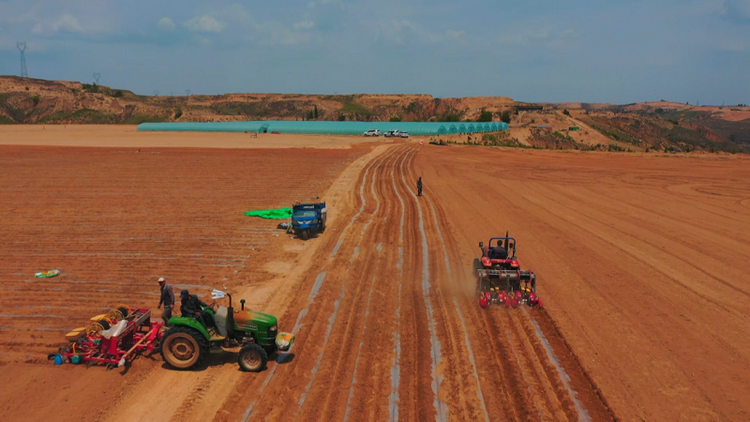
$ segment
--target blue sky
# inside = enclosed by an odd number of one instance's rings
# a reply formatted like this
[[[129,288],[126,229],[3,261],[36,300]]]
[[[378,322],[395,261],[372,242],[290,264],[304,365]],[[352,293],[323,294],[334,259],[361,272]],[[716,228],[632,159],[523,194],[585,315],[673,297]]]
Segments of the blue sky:
[[[20,74],[16,41],[27,41],[26,57],[29,77],[91,82],[93,72],[100,72],[102,84],[150,95],[157,89],[162,94],[221,94],[231,92],[334,93],[422,93],[442,97],[502,95],[525,101],[572,101],[624,103],[664,99],[701,104],[750,103],[750,0],[622,0],[618,1],[390,0],[273,0],[238,2],[156,1],[0,0],[0,74]]]

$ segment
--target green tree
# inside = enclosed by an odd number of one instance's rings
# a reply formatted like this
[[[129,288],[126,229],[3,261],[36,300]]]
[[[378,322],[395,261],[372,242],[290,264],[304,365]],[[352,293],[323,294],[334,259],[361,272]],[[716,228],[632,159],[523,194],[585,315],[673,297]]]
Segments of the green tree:
[[[448,114],[444,116],[438,121],[445,122],[459,122],[460,120],[460,116],[457,114]]]
[[[40,103],[40,99],[39,95],[35,95],[32,97],[32,101],[34,105],[34,106],[38,105],[39,101]]]
[[[314,118],[314,114],[312,110],[310,110],[309,112],[308,110],[307,116],[307,120],[310,120]]]
[[[389,118],[390,123],[391,122],[400,122],[402,121],[400,117],[396,116]]]
[[[564,115],[570,116],[570,112],[566,109],[564,109],[563,112]]]
[[[492,120],[492,112],[482,109],[480,116],[478,117],[476,121],[479,122],[491,122]]]
[[[511,120],[510,112],[506,110],[506,111],[503,112],[501,116],[501,119],[504,123],[508,124],[512,121]]]
[[[97,84],[96,83],[90,84],[83,83],[82,86],[83,90],[90,93],[97,93],[99,92],[99,88]]]
[[[341,113],[338,117],[338,121],[345,121],[346,119],[346,115],[342,114]]]
[[[317,105],[315,105],[314,110],[314,118],[317,119],[318,119],[319,114],[318,113]]]

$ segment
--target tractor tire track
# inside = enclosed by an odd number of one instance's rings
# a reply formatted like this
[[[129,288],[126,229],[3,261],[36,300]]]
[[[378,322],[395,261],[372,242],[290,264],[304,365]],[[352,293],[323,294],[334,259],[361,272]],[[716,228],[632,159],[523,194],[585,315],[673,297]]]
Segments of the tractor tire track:
[[[321,388],[330,393],[329,384],[325,380],[329,379],[329,366],[346,348],[342,346],[343,342],[334,340],[342,335],[347,339],[357,339],[354,335],[347,334],[347,330],[339,330],[341,324],[333,319],[328,321],[331,327],[335,327],[329,339],[324,332],[318,332],[322,315],[319,309],[326,307],[324,303],[330,295],[329,290],[339,287],[347,289],[347,293],[340,303],[339,315],[349,315],[345,327],[356,327],[358,322],[355,310],[364,310],[364,306],[357,300],[367,294],[355,294],[357,290],[367,285],[368,278],[359,275],[371,273],[363,250],[360,254],[358,245],[365,234],[378,226],[371,223],[376,211],[382,214],[385,209],[380,207],[377,195],[373,197],[376,175],[395,151],[391,151],[375,159],[372,166],[373,176],[368,180],[363,179],[359,184],[362,208],[370,216],[369,221],[360,221],[357,214],[351,229],[362,223],[362,231],[348,229],[341,237],[334,248],[330,258],[324,265],[328,266],[326,284],[320,292],[321,303],[312,305],[305,319],[310,321],[304,324],[310,327],[310,337],[300,338],[294,348],[306,348],[304,353],[319,357],[313,367],[307,374],[295,363],[292,373],[299,374],[293,377],[295,384],[306,378],[307,385],[296,390],[302,392],[298,400],[303,398],[299,416],[306,419],[315,418],[323,401],[316,398],[321,395]],[[306,346],[307,339],[316,337],[316,332],[320,338],[327,338],[331,346],[320,347],[320,353],[316,354]],[[274,405],[272,400],[253,412],[259,414],[268,414],[263,411]],[[276,380],[272,380],[265,392],[274,391]],[[352,257],[349,261],[343,262],[342,256]],[[371,189],[365,189],[365,183],[369,184]],[[350,272],[348,268],[358,268]],[[339,400],[337,396],[331,400]]]
[[[488,362],[490,366],[499,369],[500,379],[494,375],[492,384],[502,383],[507,402],[511,404],[510,409],[506,406],[503,414],[495,414],[492,419],[506,418],[526,420],[530,419],[589,420],[589,416],[563,378],[568,376],[556,370],[536,335],[527,329],[530,324],[530,313],[519,314],[518,310],[499,310],[507,316],[501,324],[496,314],[481,311],[474,300],[466,300],[458,301],[453,295],[454,303],[470,307],[470,312],[477,316],[471,320],[484,322],[484,331],[477,333],[474,329],[467,330],[465,324],[462,328],[465,332],[474,331],[473,335],[467,335],[467,345],[471,345],[471,337],[478,338],[479,342],[490,338],[489,344],[495,358],[493,364]],[[450,267],[450,260],[459,260],[456,248],[449,254],[444,245],[455,245],[450,232],[447,221],[439,205],[430,197],[431,188],[425,190],[425,199],[431,208],[434,224],[445,255],[446,267]],[[454,288],[454,293],[465,297],[468,289]],[[471,283],[471,277],[458,277]],[[478,382],[488,388],[487,383]],[[412,179],[416,179],[411,170]],[[440,230],[441,226],[449,230]]]
[[[451,406],[446,414],[451,418],[466,420],[489,419],[483,395],[476,376],[469,376],[465,374],[476,374],[476,367],[471,343],[468,339],[462,313],[457,309],[452,286],[452,274],[450,262],[444,252],[441,256],[440,251],[445,250],[441,232],[432,215],[433,207],[428,197],[416,197],[416,192],[409,187],[409,192],[420,202],[425,203],[425,225],[428,243],[433,246],[428,249],[431,265],[431,270],[434,288],[430,298],[435,310],[436,332],[440,341],[442,361],[439,363],[443,387],[439,393],[441,400],[446,401],[450,398]],[[406,174],[412,181],[417,179],[412,170],[412,161],[418,152],[418,148],[410,158]],[[439,243],[443,247],[436,247]]]
[[[319,276],[305,306],[299,298],[291,309],[299,309],[296,327],[298,336],[290,362],[275,364],[253,401],[253,407],[246,419],[361,420],[544,420],[587,420],[586,410],[591,400],[576,401],[576,390],[582,385],[577,374],[569,384],[563,377],[568,374],[551,363],[547,346],[557,348],[560,343],[554,339],[546,346],[536,333],[531,314],[520,310],[480,309],[473,297],[473,277],[463,270],[461,254],[444,211],[427,187],[424,197],[417,197],[413,184],[415,160],[420,149],[410,144],[394,146],[365,166],[356,186],[358,211],[352,215],[351,223],[321,251]],[[561,365],[576,363],[566,352]]]
[[[370,172],[378,163],[382,156],[389,153],[384,153],[374,159],[365,167],[360,176],[358,184],[359,188],[359,194],[356,198],[360,206],[357,212],[352,215],[349,221],[339,233],[336,243],[332,246],[332,250],[328,256],[310,291],[306,305],[298,312],[295,325],[293,331],[298,337],[293,348],[297,349],[304,346],[305,333],[300,331],[303,326],[302,322],[309,313],[311,308],[314,304],[316,298],[319,294],[326,276],[325,269],[331,265],[334,259],[343,243],[345,237],[359,217],[364,212],[367,202],[363,192]],[[241,420],[246,421],[250,420],[255,406],[267,387],[271,382],[279,366],[275,364],[264,380],[256,394],[252,395],[253,399],[243,414]]]
[[[350,287],[356,279],[357,296],[343,305],[348,307],[346,313],[348,317],[340,328],[343,333],[343,339],[330,342],[337,347],[327,347],[325,351],[327,359],[321,368],[325,370],[311,392],[315,398],[315,403],[309,411],[302,414],[303,419],[345,418],[350,394],[343,395],[353,390],[359,353],[353,357],[350,351],[357,348],[357,340],[361,344],[368,337],[362,338],[362,333],[366,330],[369,313],[369,298],[372,294],[374,283],[373,279],[383,280],[386,270],[379,261],[382,245],[380,246],[363,248],[351,264],[354,273],[344,277],[344,281],[349,280],[346,285]],[[390,211],[390,205],[383,207],[385,197],[382,188],[384,177],[396,151],[394,150],[375,171],[370,188],[370,194],[376,204],[375,209],[370,213],[370,217],[361,230],[360,241],[369,238],[383,240],[383,232],[388,228],[388,224],[373,224],[374,221],[383,222]],[[330,389],[330,385],[343,384],[350,383],[350,389]]]
[[[384,169],[378,185],[378,195],[386,200],[389,208],[381,220],[379,215],[375,217],[377,221],[382,221],[376,234],[378,242],[375,252],[369,259],[377,262],[376,282],[372,286],[372,296],[371,307],[366,310],[357,358],[354,362],[353,382],[346,405],[351,419],[356,414],[355,420],[365,420],[380,421],[389,418],[389,403],[392,381],[388,368],[392,365],[395,346],[389,335],[395,323],[394,315],[398,312],[398,303],[389,299],[398,294],[400,280],[393,276],[398,270],[398,262],[390,251],[388,245],[392,245],[397,241],[398,227],[392,217],[396,210],[397,202],[391,200],[393,192],[390,174],[396,162],[403,159],[406,152],[398,148],[398,154]],[[337,412],[333,411],[329,415],[337,416]],[[389,214],[392,218],[386,219]]]
[[[442,381],[442,375],[438,373],[438,368],[441,358],[441,347],[437,332],[435,316],[432,305],[430,301],[430,291],[431,287],[430,278],[430,262],[427,238],[425,231],[425,226],[421,206],[410,186],[406,181],[404,172],[402,170],[400,177],[403,186],[409,194],[412,200],[407,202],[413,202],[416,206],[418,223],[415,223],[419,230],[420,235],[418,244],[421,245],[421,253],[422,257],[421,261],[422,267],[420,287],[422,291],[422,297],[424,302],[425,316],[428,322],[428,329],[430,334],[429,341],[431,377],[431,389],[433,393],[433,404],[436,414],[436,419],[441,422],[446,420],[448,416],[448,410],[447,405],[440,399],[440,385]],[[416,153],[412,153],[412,158],[415,154]],[[416,298],[412,297],[412,301]]]

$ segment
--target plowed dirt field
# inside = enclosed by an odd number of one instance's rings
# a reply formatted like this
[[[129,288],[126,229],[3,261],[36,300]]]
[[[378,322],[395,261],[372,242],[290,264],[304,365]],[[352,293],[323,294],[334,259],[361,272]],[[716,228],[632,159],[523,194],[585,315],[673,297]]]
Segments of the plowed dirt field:
[[[618,419],[631,420],[746,420],[750,419],[750,318],[750,159],[738,156],[660,156],[625,154],[585,154],[461,147],[449,148],[423,148],[415,162],[415,173],[424,176],[427,198],[441,205],[464,269],[478,253],[477,242],[509,231],[518,241],[521,265],[535,270],[546,309],[538,315],[532,312],[546,335],[545,324],[559,331]],[[491,320],[503,322],[523,315],[497,310]]]
[[[160,149],[141,155],[100,148],[0,147],[0,212],[0,357],[4,386],[0,391],[0,409],[11,418],[71,420],[398,420],[743,420],[748,418],[748,306],[750,211],[749,160],[730,157],[676,158],[626,154],[585,154],[464,147],[420,146],[410,143],[336,150],[264,150]],[[247,299],[249,307],[279,316],[279,329],[298,335],[290,354],[273,355],[265,371],[255,374],[239,372],[232,353],[214,355],[196,371],[182,372],[163,367],[160,356],[138,358],[127,372],[72,366],[52,367],[45,355],[61,345],[63,333],[103,308],[120,302],[155,307],[159,274],[175,286],[206,294],[215,286]],[[471,263],[479,254],[478,242],[507,231],[518,240],[520,264],[537,272],[544,309],[478,308]],[[317,195],[328,202],[331,214],[326,232],[306,242],[284,235],[274,224],[241,216],[243,210],[270,207]],[[62,276],[40,282],[32,272],[60,267]],[[416,198],[415,179],[423,175],[426,195]]]
[[[119,303],[152,308],[159,319],[157,278],[163,274],[178,292],[183,287],[205,295],[209,286],[235,291],[240,285],[261,288],[276,274],[266,264],[280,257],[294,261],[306,248],[292,243],[284,231],[276,228],[277,221],[244,217],[243,211],[282,206],[324,194],[344,168],[369,150],[369,146],[346,149],[143,149],[138,154],[135,149],[4,146],[0,148],[0,369],[0,412],[6,417],[31,420],[92,420],[162,362],[157,353],[154,361],[139,359],[125,378],[100,368],[66,366],[53,368],[45,357],[64,344],[64,334],[74,327],[85,326],[88,319]],[[61,276],[47,279],[33,277],[35,272],[52,269],[60,269]]]

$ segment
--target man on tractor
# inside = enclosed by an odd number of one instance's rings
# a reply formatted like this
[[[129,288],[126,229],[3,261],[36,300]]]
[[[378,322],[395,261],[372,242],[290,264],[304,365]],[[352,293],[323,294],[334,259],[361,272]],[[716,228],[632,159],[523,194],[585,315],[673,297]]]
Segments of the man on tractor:
[[[191,295],[187,289],[183,289],[180,294],[181,300],[181,310],[182,316],[192,317],[199,321],[204,327],[208,328],[215,327],[214,321],[211,315],[203,311],[203,307],[209,307],[208,305],[200,300],[197,295],[193,294]]]
[[[507,259],[508,255],[507,250],[501,245],[503,244],[498,243],[497,245],[491,248],[491,254],[490,258],[493,259]]]

